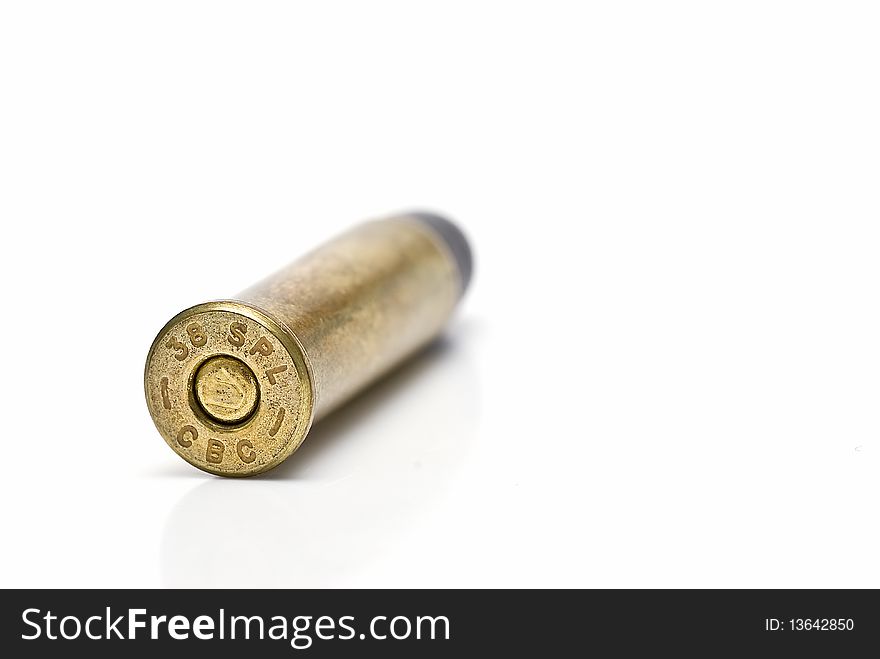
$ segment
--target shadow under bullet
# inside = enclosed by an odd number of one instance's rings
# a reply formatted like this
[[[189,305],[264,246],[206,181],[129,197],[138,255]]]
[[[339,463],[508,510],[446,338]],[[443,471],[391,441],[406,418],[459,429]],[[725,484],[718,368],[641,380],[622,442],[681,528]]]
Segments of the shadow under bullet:
[[[475,343],[475,326],[458,324],[452,338],[440,338],[416,356],[315,425],[302,447],[280,466],[263,475],[243,480],[212,478],[186,493],[170,512],[163,535],[161,555],[163,581],[171,587],[314,587],[345,584],[345,579],[390,546],[429,509],[429,502],[441,495],[475,437],[481,403],[477,370],[470,353]]]

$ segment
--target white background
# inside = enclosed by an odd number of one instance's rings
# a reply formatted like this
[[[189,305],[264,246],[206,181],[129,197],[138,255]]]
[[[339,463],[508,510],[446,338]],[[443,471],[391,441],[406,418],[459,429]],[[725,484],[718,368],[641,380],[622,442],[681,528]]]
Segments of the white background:
[[[0,10],[0,222],[2,226],[2,441],[0,586],[492,586],[613,587],[880,586],[880,257],[880,16],[875,3],[444,2],[152,3],[7,3]],[[446,212],[465,226],[478,256],[474,286],[440,344],[314,430],[301,452],[264,478],[230,481],[204,475],[173,455],[154,429],[143,400],[142,369],[154,333],[176,312],[195,303],[232,295],[355,221],[414,207]]]

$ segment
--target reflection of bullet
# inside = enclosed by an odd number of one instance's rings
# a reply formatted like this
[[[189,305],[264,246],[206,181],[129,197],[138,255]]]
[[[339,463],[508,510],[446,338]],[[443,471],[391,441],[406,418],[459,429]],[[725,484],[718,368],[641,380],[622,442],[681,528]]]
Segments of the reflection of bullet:
[[[228,301],[200,304],[177,315],[160,332],[149,351],[145,374],[146,399],[155,424],[169,445],[191,464],[214,474],[233,476],[253,475],[276,466],[300,446],[314,420],[326,414],[437,335],[468,285],[472,269],[471,251],[461,231],[447,220],[433,215],[411,214],[361,224]]]
[[[381,571],[381,560],[433,516],[438,503],[445,500],[478,437],[482,400],[479,368],[474,359],[482,326],[470,317],[458,323],[449,337],[442,337],[316,425],[296,456],[275,469],[244,484],[225,479],[208,479],[189,490],[170,508],[161,538],[160,568],[164,587],[269,587],[282,588],[348,587],[373,583],[376,568]],[[404,573],[399,573],[388,586],[406,585]],[[430,582],[433,566],[424,566],[423,578]],[[454,414],[437,415],[436,410],[455,410]]]

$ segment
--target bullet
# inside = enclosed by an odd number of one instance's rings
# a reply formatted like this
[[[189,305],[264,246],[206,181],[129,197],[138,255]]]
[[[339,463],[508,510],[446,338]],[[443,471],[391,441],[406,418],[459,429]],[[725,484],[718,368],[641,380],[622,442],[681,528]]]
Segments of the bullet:
[[[190,464],[219,476],[249,476],[277,466],[300,446],[314,423],[439,335],[470,283],[473,260],[468,242],[458,227],[445,218],[425,213],[410,213],[358,225],[230,299],[195,305],[172,318],[158,334],[148,353],[144,377],[146,401],[155,425],[169,446]]]

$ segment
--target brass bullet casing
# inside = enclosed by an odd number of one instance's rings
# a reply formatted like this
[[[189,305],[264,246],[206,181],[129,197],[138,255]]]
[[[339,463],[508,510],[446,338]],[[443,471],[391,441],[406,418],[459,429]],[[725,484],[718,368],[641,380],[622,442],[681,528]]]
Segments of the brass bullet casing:
[[[447,321],[469,283],[472,267],[471,251],[461,231],[444,217],[414,213],[360,224],[229,300],[203,303],[179,313],[162,328],[149,350],[145,371],[145,397],[155,425],[169,446],[192,465],[219,476],[245,476],[258,474],[278,465],[300,446],[313,423],[435,337]]]

